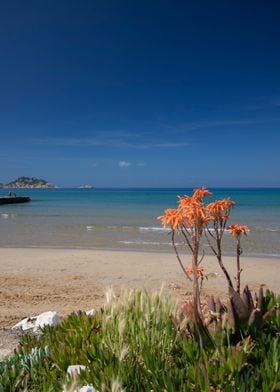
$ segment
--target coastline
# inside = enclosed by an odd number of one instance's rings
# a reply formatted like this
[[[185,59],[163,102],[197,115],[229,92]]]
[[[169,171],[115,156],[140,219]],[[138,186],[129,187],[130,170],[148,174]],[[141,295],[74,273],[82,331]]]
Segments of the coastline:
[[[157,249],[147,249],[131,248],[109,247],[107,245],[106,249],[102,248],[104,247],[76,246],[69,247],[65,245],[48,245],[39,245],[15,246],[8,245],[6,246],[0,245],[0,249],[13,249],[48,250],[59,250],[80,251],[80,250],[92,252],[102,252],[100,251],[108,252],[135,253],[166,254],[170,254],[174,255],[174,251],[171,242],[167,248],[160,247]],[[261,260],[278,259],[280,263],[280,254],[252,253],[247,254],[241,258],[252,259],[263,259]],[[235,258],[235,253],[233,252],[224,252],[224,258]],[[212,252],[208,253],[205,252],[205,258],[211,258],[213,254]]]
[[[107,288],[112,287],[117,293],[124,288],[144,288],[150,291],[158,290],[164,283],[166,291],[180,300],[184,299],[191,294],[192,283],[185,279],[173,253],[150,252],[85,249],[47,248],[0,248],[1,271],[0,276],[0,327],[7,327],[11,326],[24,317],[35,315],[48,310],[54,310],[63,316],[75,311],[101,307],[104,302],[104,295]],[[244,271],[241,276],[241,285],[248,283],[251,290],[256,291],[261,284],[276,292],[280,292],[278,271],[280,264],[280,258],[248,257],[242,257],[242,264]],[[203,263],[208,279],[204,281],[203,295],[212,294],[226,297],[227,291],[226,281],[220,270],[216,260],[213,256],[206,256]],[[223,261],[234,277],[235,265],[235,257],[225,256]],[[191,262],[186,258],[186,265]]]

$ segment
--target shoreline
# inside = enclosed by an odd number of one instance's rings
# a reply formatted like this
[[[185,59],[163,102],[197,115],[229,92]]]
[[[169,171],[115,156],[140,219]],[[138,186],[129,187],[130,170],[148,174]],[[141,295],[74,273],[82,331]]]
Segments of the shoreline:
[[[149,291],[159,290],[164,282],[166,292],[181,301],[192,294],[192,284],[183,275],[173,252],[136,251],[126,250],[111,250],[55,248],[7,248],[1,247],[0,252],[1,267],[0,278],[0,327],[10,327],[23,318],[41,313],[48,310],[55,310],[63,317],[74,311],[100,308],[104,302],[104,296],[107,288],[112,287],[118,293],[124,288],[143,288]],[[261,285],[279,293],[280,289],[278,273],[280,264],[280,258],[256,257],[245,256],[241,260],[244,271],[241,276],[241,285],[248,283],[250,288],[254,291]],[[208,279],[204,281],[202,295],[213,294],[224,298],[228,295],[226,281],[214,257],[206,255],[203,263]],[[235,258],[230,256],[224,256],[224,263],[233,277],[235,274]],[[190,260],[187,256],[184,260],[186,266],[190,264]]]
[[[123,248],[111,247],[113,248],[108,247],[105,249],[101,247],[89,247],[83,246],[77,247],[58,246],[52,245],[48,246],[44,245],[40,246],[41,245],[35,246],[31,245],[23,246],[6,246],[0,245],[0,249],[24,249],[37,250],[35,249],[42,250],[65,250],[78,251],[82,250],[87,251],[93,251],[101,252],[99,251],[110,252],[138,253],[165,254],[175,254],[171,245],[169,249],[146,249],[140,250],[136,248],[135,249],[131,248]],[[257,253],[253,254],[251,253],[247,254],[240,258],[257,259],[279,259],[280,263],[280,254],[272,254],[260,253],[262,254]],[[229,258],[233,258],[237,256],[233,253],[224,252],[224,257]],[[205,257],[213,257],[213,253],[205,253]]]

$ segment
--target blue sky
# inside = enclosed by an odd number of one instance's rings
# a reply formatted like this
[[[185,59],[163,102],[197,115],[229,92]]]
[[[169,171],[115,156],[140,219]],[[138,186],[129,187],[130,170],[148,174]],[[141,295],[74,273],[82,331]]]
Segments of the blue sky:
[[[62,186],[75,186],[90,184],[100,187],[132,187],[245,186],[280,186],[280,75],[280,26],[279,22],[280,6],[279,1],[163,1],[88,1],[15,1],[1,3],[0,24],[0,135],[0,182],[7,182],[21,175],[41,177]]]

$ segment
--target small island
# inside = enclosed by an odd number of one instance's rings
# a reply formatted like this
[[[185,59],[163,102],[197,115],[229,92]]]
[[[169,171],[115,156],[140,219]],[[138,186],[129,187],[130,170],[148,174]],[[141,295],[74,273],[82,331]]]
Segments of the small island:
[[[18,188],[16,189],[23,188],[33,188],[46,189],[57,188],[57,186],[53,184],[52,184],[47,181],[43,179],[38,179],[34,177],[29,177],[21,176],[23,177],[19,177],[15,180],[6,184],[1,184],[0,187],[5,188]]]

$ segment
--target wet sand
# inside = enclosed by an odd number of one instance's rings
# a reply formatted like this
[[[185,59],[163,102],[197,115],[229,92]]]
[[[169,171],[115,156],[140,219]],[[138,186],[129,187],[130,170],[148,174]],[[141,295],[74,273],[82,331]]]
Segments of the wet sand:
[[[104,304],[104,294],[107,288],[112,287],[118,292],[123,288],[145,288],[153,291],[160,288],[163,282],[168,293],[182,300],[191,294],[192,285],[183,275],[173,253],[132,252],[65,249],[38,249],[0,248],[0,327],[8,327],[25,317],[35,315],[48,310],[56,310],[60,315],[65,316],[73,311],[98,308]],[[242,274],[242,284],[248,283],[251,289],[257,290],[260,284],[264,284],[274,291],[280,292],[280,259],[273,258],[269,259],[244,257],[241,262],[244,270]],[[206,256],[203,263],[208,279],[204,282],[203,294],[213,294],[225,297],[227,292],[226,281],[219,267],[215,258]],[[230,272],[235,273],[235,258],[225,256],[224,261]],[[186,266],[190,264],[190,258],[186,258]]]

